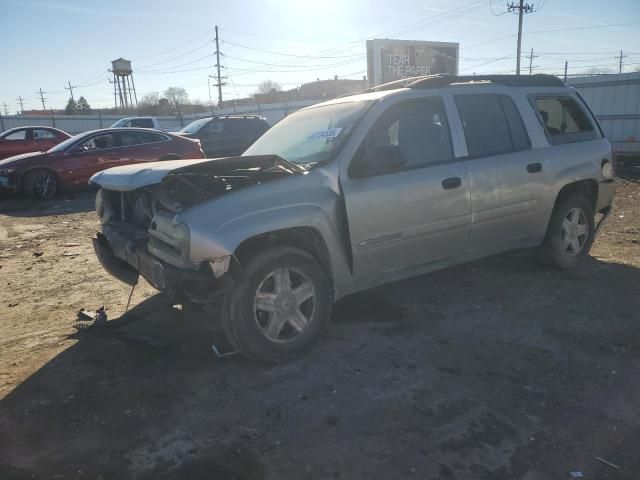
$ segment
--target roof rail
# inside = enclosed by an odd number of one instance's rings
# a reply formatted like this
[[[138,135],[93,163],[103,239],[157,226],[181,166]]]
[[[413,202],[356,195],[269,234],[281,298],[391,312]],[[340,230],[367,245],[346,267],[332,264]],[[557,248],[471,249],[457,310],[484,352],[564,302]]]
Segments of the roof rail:
[[[480,75],[466,76],[444,75],[430,75],[415,77],[411,77],[383,84],[364,90],[363,93],[375,92],[403,88],[423,89],[430,88],[439,88],[453,84],[468,83],[489,83],[498,84],[516,87],[523,86],[534,87],[560,87],[566,85],[559,77],[545,74],[537,74],[535,75]]]

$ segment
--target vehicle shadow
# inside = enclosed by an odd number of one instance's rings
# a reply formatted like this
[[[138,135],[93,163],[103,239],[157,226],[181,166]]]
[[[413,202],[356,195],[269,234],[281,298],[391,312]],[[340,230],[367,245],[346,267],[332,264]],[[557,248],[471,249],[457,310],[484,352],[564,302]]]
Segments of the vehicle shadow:
[[[279,478],[404,478],[416,472],[423,478],[565,478],[569,469],[579,470],[591,478],[621,478],[640,469],[640,459],[633,453],[639,439],[634,417],[640,393],[636,380],[640,356],[638,323],[640,268],[590,259],[582,268],[569,272],[545,269],[525,252],[501,256],[396,283],[344,299],[334,308],[333,324],[320,343],[300,359],[285,364],[264,366],[235,355],[216,357],[211,345],[225,346],[215,311],[197,312],[176,309],[161,295],[152,296],[105,327],[80,328],[72,337],[77,343],[57,355],[0,401],[0,478],[39,478],[248,479]],[[621,467],[617,471],[594,459],[597,455]]]
[[[17,217],[32,217],[51,216],[86,212],[95,210],[95,189],[90,189],[75,192],[61,193],[49,200],[39,200],[15,194],[5,194],[0,197],[0,214]]]

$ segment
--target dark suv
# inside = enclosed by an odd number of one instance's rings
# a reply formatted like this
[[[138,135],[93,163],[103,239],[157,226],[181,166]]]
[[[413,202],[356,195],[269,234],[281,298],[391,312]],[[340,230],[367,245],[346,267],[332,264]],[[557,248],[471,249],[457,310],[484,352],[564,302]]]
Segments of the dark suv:
[[[269,129],[269,125],[263,117],[252,116],[219,116],[200,119],[193,122],[182,129],[178,134],[184,136],[200,140],[204,152],[209,158],[241,155],[250,145]]]

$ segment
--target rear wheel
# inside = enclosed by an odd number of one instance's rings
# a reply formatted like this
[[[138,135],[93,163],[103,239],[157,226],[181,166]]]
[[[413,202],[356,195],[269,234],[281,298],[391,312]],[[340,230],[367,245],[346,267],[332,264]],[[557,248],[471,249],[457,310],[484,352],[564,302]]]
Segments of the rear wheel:
[[[540,250],[542,260],[548,264],[560,268],[568,269],[576,267],[579,263],[588,253],[594,240],[594,214],[591,204],[584,196],[573,194],[561,199],[556,206],[552,215],[545,240]]]
[[[54,173],[45,169],[37,169],[28,173],[24,179],[23,190],[25,194],[33,198],[46,199],[50,199],[56,194],[58,187],[58,180]]]
[[[278,362],[290,359],[300,354],[316,340],[329,320],[332,302],[328,280],[322,268],[312,256],[298,248],[282,246],[270,248],[256,255],[243,266],[247,277],[225,297],[221,310],[222,324],[229,341],[245,356],[259,361]]]

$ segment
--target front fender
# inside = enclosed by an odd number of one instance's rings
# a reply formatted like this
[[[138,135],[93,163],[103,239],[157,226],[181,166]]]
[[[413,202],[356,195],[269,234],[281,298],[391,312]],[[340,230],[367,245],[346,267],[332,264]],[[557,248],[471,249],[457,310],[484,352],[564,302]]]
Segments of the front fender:
[[[340,234],[330,215],[320,206],[312,204],[294,204],[255,211],[232,219],[220,225],[213,231],[205,225],[196,225],[190,228],[191,248],[190,253],[192,262],[201,262],[224,256],[232,255],[240,244],[246,240],[261,235],[280,230],[302,227],[312,228],[320,234],[324,241],[330,254],[330,261],[336,288],[350,277],[348,258],[345,249],[345,243],[340,240]],[[336,206],[333,211],[338,211]]]

